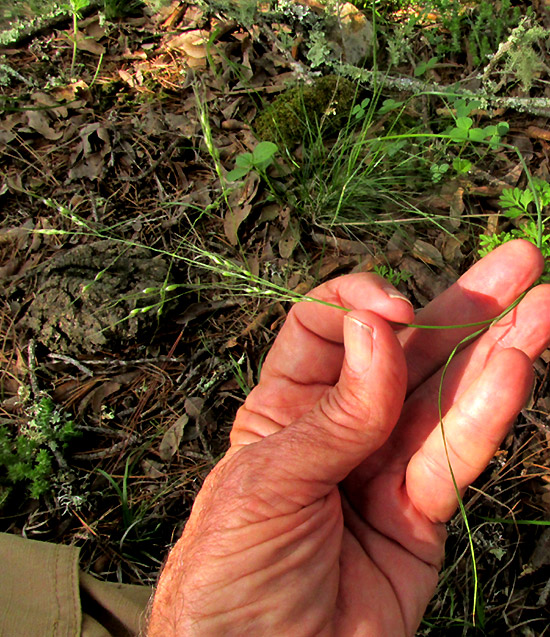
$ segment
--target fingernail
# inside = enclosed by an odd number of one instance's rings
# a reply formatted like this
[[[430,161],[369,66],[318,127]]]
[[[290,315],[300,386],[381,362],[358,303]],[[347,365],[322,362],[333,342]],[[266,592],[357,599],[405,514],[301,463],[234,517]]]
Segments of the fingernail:
[[[357,373],[364,373],[369,369],[372,360],[373,342],[373,329],[352,316],[346,315],[347,325],[345,336],[345,354],[347,363],[351,370]]]
[[[404,295],[397,290],[391,285],[386,285],[381,288],[387,295],[388,297],[406,301],[408,303],[412,306],[412,302]]]

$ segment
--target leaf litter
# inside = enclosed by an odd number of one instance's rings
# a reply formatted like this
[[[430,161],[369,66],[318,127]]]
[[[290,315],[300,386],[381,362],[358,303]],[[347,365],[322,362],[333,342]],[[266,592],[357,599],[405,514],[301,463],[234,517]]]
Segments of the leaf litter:
[[[2,51],[2,61],[14,71],[1,93],[5,111],[0,116],[1,181],[0,270],[2,391],[0,420],[16,430],[25,423],[25,406],[45,391],[75,416],[82,435],[70,449],[71,489],[87,498],[59,501],[53,493],[38,500],[7,500],[1,530],[52,540],[80,542],[86,567],[103,578],[153,584],[167,546],[177,538],[202,480],[226,448],[234,413],[257,378],[261,362],[289,308],[288,301],[232,293],[228,277],[201,268],[189,244],[225,257],[276,284],[304,294],[322,280],[348,272],[388,268],[405,275],[398,287],[420,307],[449,286],[476,258],[472,226],[483,232],[502,225],[497,199],[505,187],[522,185],[523,170],[516,154],[502,148],[466,173],[431,182],[409,202],[439,222],[419,224],[415,212],[398,209],[391,198],[369,213],[368,222],[331,223],[317,210],[308,214],[295,168],[304,158],[302,145],[269,167],[277,198],[257,171],[251,170],[240,182],[225,183],[238,157],[257,148],[254,122],[289,84],[311,76],[305,43],[312,43],[306,22],[276,20],[260,9],[253,22],[240,21],[219,7],[208,12],[190,3],[175,2],[160,12],[104,23],[96,13],[80,23],[76,77],[68,77],[72,51],[68,23],[32,37],[27,45]],[[505,615],[508,627],[528,620],[540,627],[549,617],[529,615],[529,603],[541,613],[547,597],[548,534],[534,526],[507,523],[515,519],[550,519],[548,453],[548,354],[539,364],[532,402],[473,491],[468,507],[483,520],[475,537],[482,573],[500,572],[486,598],[486,614]],[[517,146],[533,173],[547,179],[549,130],[545,117],[505,112]],[[132,529],[124,528],[123,506],[102,470],[119,482],[124,479],[126,462]],[[460,518],[450,524],[448,569],[463,563]],[[404,117],[415,127],[427,105],[416,97],[405,105]],[[359,16],[361,28],[348,55],[368,55],[367,27]],[[427,71],[444,83],[461,79],[459,64]],[[428,613],[432,620],[446,610],[444,590],[438,592]],[[503,112],[479,109],[468,116],[477,123],[502,116]],[[373,128],[372,136],[389,132],[387,114]],[[389,108],[408,96],[388,90]],[[341,36],[336,35],[331,55],[343,55]],[[452,582],[466,599],[466,577]],[[406,194],[408,185],[395,182],[392,194]],[[206,106],[208,136],[196,97]],[[300,6],[318,16],[316,4],[303,2]],[[493,505],[478,494],[492,488]],[[513,558],[515,566],[502,570],[500,564]],[[440,103],[438,117],[450,116]],[[334,149],[334,134],[324,144]],[[306,189],[319,178],[312,174]],[[423,634],[440,634],[425,627]]]

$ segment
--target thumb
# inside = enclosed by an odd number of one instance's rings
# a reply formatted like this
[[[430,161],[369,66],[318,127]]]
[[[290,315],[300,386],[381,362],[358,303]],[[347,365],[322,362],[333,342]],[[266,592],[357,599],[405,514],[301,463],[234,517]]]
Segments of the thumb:
[[[384,319],[371,312],[362,310],[347,313],[344,323],[344,338],[345,356],[340,377],[336,385],[329,388],[312,410],[279,432],[238,450],[241,463],[249,453],[252,465],[261,470],[254,489],[264,503],[273,502],[278,514],[291,512],[324,497],[356,467],[386,441],[397,421],[403,405],[407,383],[404,353],[390,325]]]

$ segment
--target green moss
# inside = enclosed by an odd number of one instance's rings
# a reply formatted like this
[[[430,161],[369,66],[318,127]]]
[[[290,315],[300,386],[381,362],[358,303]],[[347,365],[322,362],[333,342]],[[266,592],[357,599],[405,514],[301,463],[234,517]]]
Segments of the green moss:
[[[308,129],[317,130],[320,123],[323,132],[331,133],[349,116],[356,94],[356,87],[353,82],[337,75],[328,75],[318,79],[311,85],[300,85],[289,89],[280,95],[255,121],[255,130],[259,139],[285,145],[290,148],[296,145],[302,141]]]

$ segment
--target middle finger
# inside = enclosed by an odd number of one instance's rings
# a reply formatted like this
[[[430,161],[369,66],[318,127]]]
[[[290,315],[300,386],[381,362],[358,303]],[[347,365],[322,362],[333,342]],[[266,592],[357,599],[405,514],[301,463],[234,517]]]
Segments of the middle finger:
[[[419,312],[415,319],[415,324],[432,325],[458,325],[487,320],[497,316],[535,282],[543,270],[544,261],[540,252],[533,244],[519,239],[502,245],[470,268],[458,281]],[[444,364],[454,347],[465,337],[480,328],[470,327],[444,330],[433,330],[418,328],[406,328],[400,332],[399,338],[405,350],[408,366],[408,394]]]

